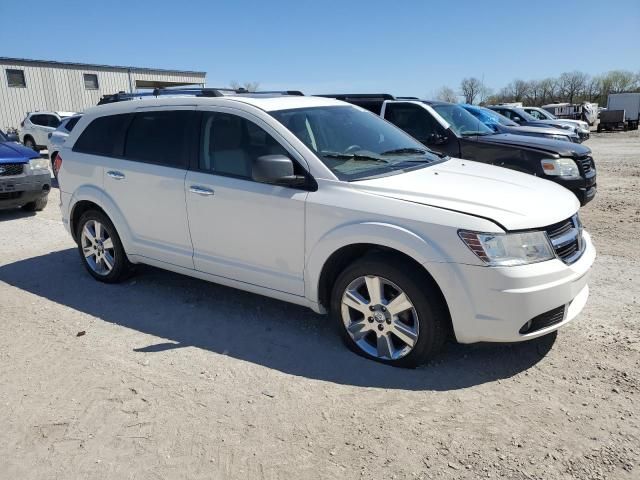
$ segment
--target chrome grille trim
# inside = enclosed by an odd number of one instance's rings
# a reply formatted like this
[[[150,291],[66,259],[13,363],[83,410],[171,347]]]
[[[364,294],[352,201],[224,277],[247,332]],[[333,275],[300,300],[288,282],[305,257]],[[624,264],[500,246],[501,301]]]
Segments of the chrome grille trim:
[[[562,222],[546,227],[545,230],[557,257],[569,266],[580,258],[584,252],[585,246],[582,233],[583,229],[577,213],[574,216]]]

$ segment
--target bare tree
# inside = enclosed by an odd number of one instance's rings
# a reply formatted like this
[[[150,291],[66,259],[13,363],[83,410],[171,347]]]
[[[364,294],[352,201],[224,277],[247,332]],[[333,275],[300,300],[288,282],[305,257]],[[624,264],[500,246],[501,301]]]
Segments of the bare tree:
[[[507,88],[513,98],[513,102],[522,102],[527,94],[529,90],[529,86],[528,82],[520,79],[515,79],[517,80],[512,81]]]
[[[536,80],[528,81],[528,87],[526,96],[528,104],[536,106],[541,105],[541,101],[542,93],[543,89],[542,88],[541,82]]]
[[[439,100],[452,103],[458,103],[458,97],[453,89],[447,86],[442,86],[436,95],[436,99]]]
[[[246,90],[249,92],[256,92],[259,86],[259,82],[256,81],[252,82],[245,82],[241,84],[241,83],[235,80],[234,80],[230,82],[230,88],[234,89],[235,90],[241,89],[241,88]]]
[[[558,81],[560,90],[563,95],[564,99],[570,103],[574,103],[574,99],[581,94],[583,94],[588,80],[588,75],[582,72],[575,71],[573,72],[566,72],[561,75]]]
[[[460,87],[461,93],[465,98],[465,102],[468,104],[474,104],[483,94],[484,87],[482,81],[474,77],[470,77],[462,79]]]

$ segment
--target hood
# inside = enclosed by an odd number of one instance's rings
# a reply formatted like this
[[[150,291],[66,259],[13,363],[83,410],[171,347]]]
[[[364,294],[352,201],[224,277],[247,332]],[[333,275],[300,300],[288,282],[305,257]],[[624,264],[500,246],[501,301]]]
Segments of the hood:
[[[589,148],[583,145],[565,141],[551,139],[542,137],[507,134],[498,134],[496,135],[478,136],[476,141],[487,143],[509,145],[520,148],[522,147],[531,149],[542,150],[551,154],[556,154],[565,157],[577,158],[589,155],[591,151]],[[543,129],[546,131],[552,131],[552,129]],[[572,133],[565,130],[566,133]]]
[[[587,123],[583,121],[570,119],[557,119],[559,120],[554,120],[554,121],[567,125],[574,127],[577,127],[581,129],[588,129],[589,128]]]
[[[503,168],[466,160],[451,159],[442,163],[401,174],[366,180],[351,182],[352,187],[372,194],[452,210],[492,220],[508,230],[530,229],[544,227],[571,217],[578,211],[579,203],[575,195],[565,188],[554,183],[537,177]]]
[[[529,134],[544,135],[556,135],[571,136],[575,137],[576,135],[572,132],[564,129],[550,128],[531,126],[512,126],[508,127],[513,134],[517,134],[520,132]]]
[[[15,142],[2,142],[0,145],[0,164],[7,163],[27,163],[30,159],[39,157],[39,154],[33,150]]]

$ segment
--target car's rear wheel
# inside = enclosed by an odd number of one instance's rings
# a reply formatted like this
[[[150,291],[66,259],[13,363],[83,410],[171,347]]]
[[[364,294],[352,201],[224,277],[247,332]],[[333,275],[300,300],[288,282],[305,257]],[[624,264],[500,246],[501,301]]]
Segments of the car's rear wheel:
[[[33,150],[37,151],[36,145],[35,142],[32,137],[28,136],[27,135],[24,139],[24,143],[25,147],[29,148]]]
[[[83,214],[78,223],[76,235],[80,257],[88,271],[95,279],[107,283],[116,283],[126,278],[130,270],[130,265],[120,239],[114,226],[107,216],[98,211],[92,210]]]
[[[368,358],[395,366],[414,368],[424,363],[437,354],[442,347],[446,338],[448,313],[436,287],[426,274],[411,264],[386,255],[373,255],[354,262],[340,274],[334,285],[331,303],[331,310],[346,345],[355,352]]]

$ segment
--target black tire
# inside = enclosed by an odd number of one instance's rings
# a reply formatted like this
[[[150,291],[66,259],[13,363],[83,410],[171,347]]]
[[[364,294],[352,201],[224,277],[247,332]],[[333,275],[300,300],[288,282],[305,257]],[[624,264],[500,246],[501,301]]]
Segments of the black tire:
[[[335,282],[332,290],[330,310],[332,316],[343,340],[350,350],[366,358],[397,367],[414,368],[427,362],[440,352],[448,335],[449,317],[448,310],[435,284],[425,271],[421,271],[409,262],[387,254],[372,254],[359,259],[344,269]],[[342,298],[346,289],[352,282],[360,277],[370,275],[379,276],[394,283],[408,296],[416,311],[419,321],[418,337],[412,349],[403,357],[396,359],[381,358],[370,354],[361,349],[348,333],[342,318]]]
[[[76,237],[80,259],[87,270],[96,280],[106,283],[118,283],[128,278],[132,270],[131,265],[127,257],[116,229],[113,224],[107,216],[101,212],[94,210],[89,210],[82,215],[78,223],[76,233]],[[93,221],[98,221],[107,232],[108,236],[113,241],[113,267],[108,274],[100,274],[93,269],[84,255],[82,245],[82,232],[85,225]]]
[[[22,207],[23,210],[32,212],[45,210],[44,209],[48,202],[48,195],[41,197],[34,201],[26,204]]]
[[[34,139],[30,136],[25,136],[24,139],[24,146],[31,149],[35,151],[38,151]]]

